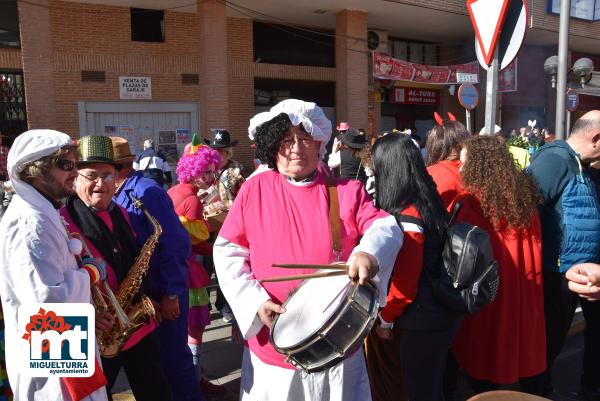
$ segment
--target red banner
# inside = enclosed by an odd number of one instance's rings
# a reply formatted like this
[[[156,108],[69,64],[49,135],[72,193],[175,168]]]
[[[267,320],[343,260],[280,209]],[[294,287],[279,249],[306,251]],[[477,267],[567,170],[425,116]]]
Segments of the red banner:
[[[392,58],[392,57],[373,52],[373,75],[379,79],[395,80],[413,82],[435,84],[456,84],[464,82],[468,82],[475,83],[479,82],[479,65],[477,61],[465,64],[441,66],[432,66],[413,63]],[[456,77],[459,73],[459,78]]]
[[[517,83],[517,62],[518,58],[514,58],[516,59],[504,69],[499,72],[499,76],[498,89],[499,92],[513,92],[518,90]]]
[[[438,106],[440,99],[440,90],[417,88],[409,88],[395,87],[390,92],[390,103],[412,104],[417,105],[429,105]]]

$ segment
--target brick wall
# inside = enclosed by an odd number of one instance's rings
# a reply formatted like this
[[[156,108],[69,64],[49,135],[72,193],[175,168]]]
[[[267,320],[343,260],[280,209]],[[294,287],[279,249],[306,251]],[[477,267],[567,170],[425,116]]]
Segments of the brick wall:
[[[253,56],[253,43],[252,20],[244,18],[227,18],[227,64],[229,72],[229,126],[231,135],[240,141],[235,151],[235,158],[243,162],[247,168],[251,168],[253,152],[250,147],[251,143],[248,137],[248,127],[250,118],[255,115],[254,96],[254,78],[261,78],[322,81],[336,81],[336,68],[282,65],[263,63],[254,63]]]
[[[201,114],[202,120],[205,124],[203,131],[208,132],[207,129],[214,128],[227,128],[229,124],[229,100],[227,58],[227,32],[226,7],[224,2],[210,1],[204,1],[198,0],[199,27],[199,48],[202,53],[202,60],[200,64],[200,81],[202,100]]]
[[[22,69],[21,53],[21,49],[5,48],[0,48],[0,69],[18,70]]]
[[[200,102],[200,86],[181,85],[181,73],[200,73],[201,51],[197,44],[199,35],[198,18],[196,14],[169,11],[165,11],[165,43],[133,42],[131,38],[129,8],[120,7],[52,1],[50,10],[51,26],[52,72],[56,93],[55,101],[56,109],[55,127],[78,137],[78,126],[77,101],[119,101],[118,77],[125,75],[141,75],[152,77],[152,101],[185,101]],[[81,70],[91,70],[106,71],[106,82],[81,82]],[[26,74],[26,87],[32,76]]]
[[[353,10],[344,10],[336,15],[336,68],[337,72],[336,91],[336,109],[337,121],[348,121],[351,126],[367,128],[368,124],[368,56],[366,39],[367,35],[367,24],[368,16],[366,12]]]
[[[530,27],[557,32],[559,29],[559,15],[555,14],[551,14],[547,12],[547,8],[548,0],[527,0],[530,16]],[[570,18],[570,42],[572,43],[582,39],[593,39],[597,40],[600,36],[600,22],[590,22],[578,19]]]
[[[28,116],[28,123],[30,128],[53,128],[58,126],[56,117],[57,105],[55,101],[55,81],[52,62],[51,17],[48,0],[43,0],[35,4],[18,2],[20,22],[20,27],[35,27],[35,29],[21,29],[22,58],[25,86],[26,103]]]
[[[228,93],[229,97],[229,127],[231,135],[240,142],[236,148],[234,158],[242,162],[248,171],[252,169],[252,157],[253,153],[250,147],[251,142],[248,137],[247,131],[249,120],[254,114],[254,88],[252,30],[252,20],[239,18],[227,18],[228,51],[227,56],[227,63],[229,75]]]

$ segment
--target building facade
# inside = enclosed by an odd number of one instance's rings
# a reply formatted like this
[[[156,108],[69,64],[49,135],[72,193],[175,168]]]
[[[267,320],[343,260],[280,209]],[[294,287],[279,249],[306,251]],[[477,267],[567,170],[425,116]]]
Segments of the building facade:
[[[450,86],[380,81],[372,77],[372,50],[396,56],[418,64],[449,65],[474,61],[473,33],[463,0],[399,1],[342,1],[238,0],[230,3],[217,0],[86,0],[74,1],[40,0],[2,2],[0,34],[1,116],[0,131],[11,137],[28,128],[54,128],[77,137],[90,134],[125,135],[139,152],[144,139],[151,138],[174,160],[194,131],[207,138],[210,128],[227,128],[240,143],[235,156],[249,166],[253,155],[247,133],[249,118],[287,96],[318,102],[333,122],[345,121],[374,133],[394,127],[416,129],[421,136],[433,122],[433,111],[451,112],[461,119],[465,117]],[[551,0],[527,0],[529,29],[514,78],[517,90],[500,95],[502,125],[516,128],[533,117],[543,121],[539,124],[553,127],[555,96],[543,71],[544,58],[557,53],[558,16],[550,12]],[[587,20],[571,19],[571,46],[573,55],[600,55],[600,26]],[[390,101],[397,88],[415,88],[437,94],[435,103],[411,105]],[[600,108],[593,89],[582,99],[582,108]],[[475,113],[475,128],[483,126],[483,100]],[[380,43],[372,43],[372,32],[376,33]],[[480,70],[479,81],[485,81],[485,73]]]

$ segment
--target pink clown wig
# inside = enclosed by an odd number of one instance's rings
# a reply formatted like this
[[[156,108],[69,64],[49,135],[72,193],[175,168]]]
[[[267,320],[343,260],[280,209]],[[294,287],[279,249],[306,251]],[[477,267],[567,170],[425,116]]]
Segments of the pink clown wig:
[[[218,152],[208,146],[201,146],[193,153],[185,153],[180,159],[177,165],[176,171],[179,181],[183,183],[189,183],[201,174],[209,170],[211,164],[216,170],[220,166],[221,158]]]

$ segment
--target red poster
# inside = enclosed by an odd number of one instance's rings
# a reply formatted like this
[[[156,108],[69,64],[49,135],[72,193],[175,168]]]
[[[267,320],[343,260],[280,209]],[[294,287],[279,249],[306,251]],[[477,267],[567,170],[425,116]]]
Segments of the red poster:
[[[504,69],[499,72],[498,92],[513,92],[518,90],[517,83],[517,73],[518,71],[517,66],[517,62],[518,58],[514,58],[516,59]]]
[[[440,90],[417,88],[407,88],[397,87],[392,89],[390,99],[390,103],[410,104],[419,105],[431,105],[435,106],[439,105],[440,99]]]
[[[376,78],[383,79],[435,84],[456,84],[462,82],[457,79],[457,73],[470,78],[469,82],[475,83],[479,82],[479,65],[477,61],[465,64],[441,66],[431,66],[407,62],[374,52],[373,55],[373,74]]]

